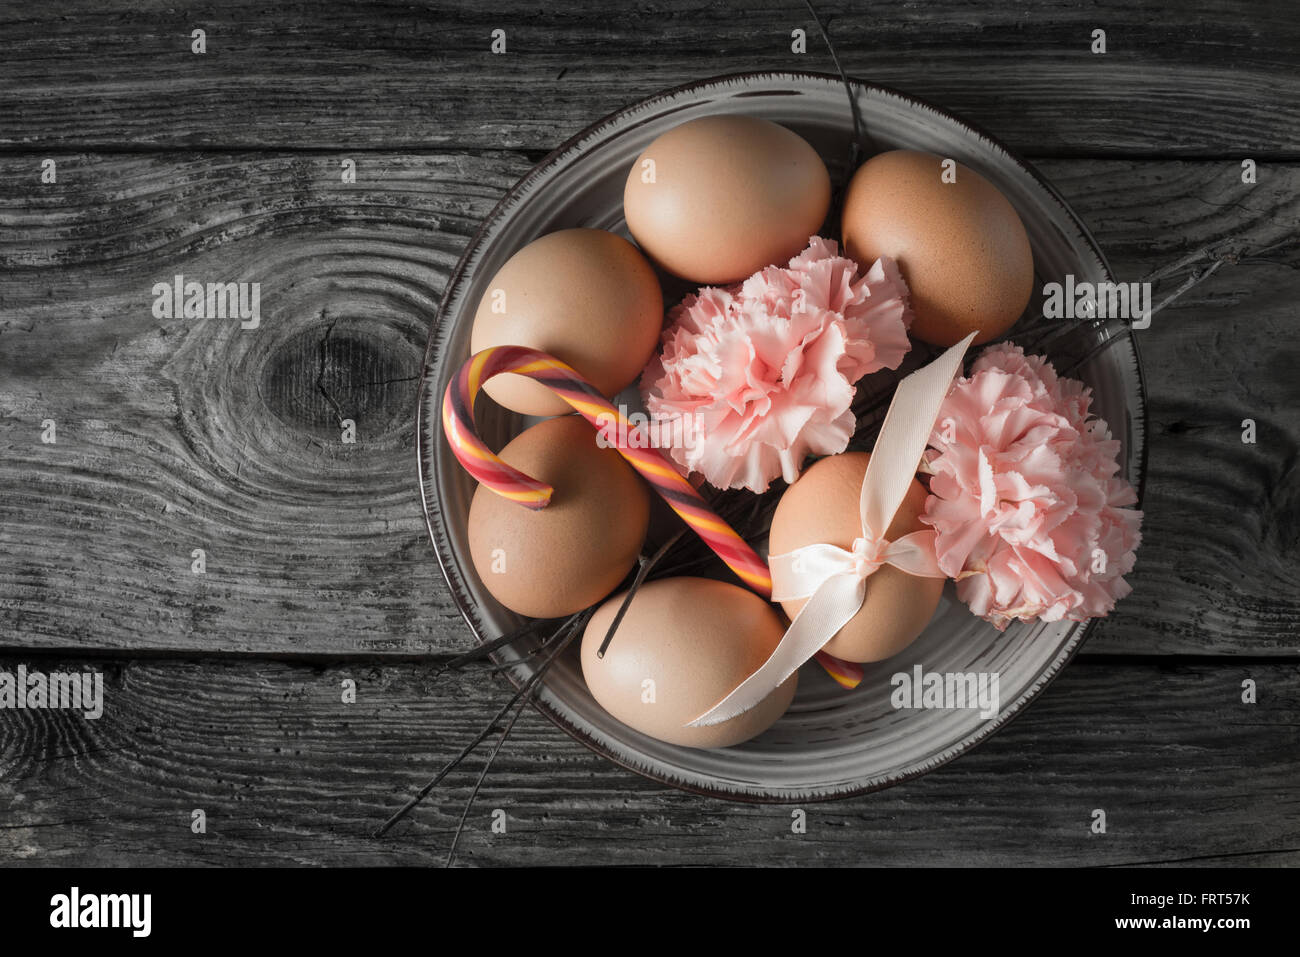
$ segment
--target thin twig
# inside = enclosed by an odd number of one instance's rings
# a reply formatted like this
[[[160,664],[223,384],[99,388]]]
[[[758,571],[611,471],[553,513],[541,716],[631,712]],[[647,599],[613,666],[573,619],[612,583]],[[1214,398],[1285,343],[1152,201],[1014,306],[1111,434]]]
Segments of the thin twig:
[[[540,686],[540,679],[581,630],[576,628],[571,630],[542,663],[527,685],[527,692],[517,696],[519,700],[514,713],[505,727],[484,765],[466,802],[452,840],[444,866],[449,868],[453,864],[457,847],[472,807],[489,772],[497,756],[525,708],[532,700]]]
[[[455,757],[451,760],[399,810],[374,832],[374,837],[382,837],[431,793],[434,788],[490,735],[498,722],[512,706],[538,682],[545,669],[539,667],[490,721],[482,732]],[[591,615],[591,608],[567,619],[558,631],[575,634]]]
[[[650,557],[641,561],[636,577],[627,592],[597,652],[597,657],[602,659],[613,638],[635,595],[645,580],[647,575],[659,562],[670,548],[683,536],[685,529],[680,529],[669,539]]]
[[[1166,307],[1185,293],[1208,278],[1222,266],[1231,260],[1224,257],[1216,258],[1209,267],[1188,277],[1177,289],[1158,304],[1150,309],[1150,315],[1154,316],[1157,312]]]
[[[1156,282],[1173,275],[1195,263],[1210,258],[1217,258],[1214,253],[1215,248],[1223,244],[1226,240],[1216,240],[1183,255],[1173,262],[1153,270],[1143,277],[1144,282]]]
[[[862,125],[858,103],[848,76],[841,64],[834,46],[825,27],[810,0],[804,0],[806,6],[815,23],[820,34],[829,51],[833,63],[843,82],[850,107],[854,133],[848,165],[845,174],[845,182],[841,184],[839,192],[842,195],[846,187],[847,181],[857,169],[859,158],[864,148],[862,141]]]
[[[505,646],[537,631],[540,626],[546,623],[547,619],[533,619],[515,631],[490,640],[472,649],[454,657],[437,668],[432,677],[434,681],[450,670],[456,670],[468,664],[486,657]]]
[[[444,865],[445,869],[452,867],[460,837],[465,827],[470,811],[497,756],[527,704],[532,700],[532,688],[529,693],[521,698],[512,716],[502,732],[484,764],[466,801],[452,839]]]
[[[551,647],[555,640],[565,632],[562,627],[540,641],[535,648],[525,652],[516,651],[519,657],[512,661],[503,662],[487,669],[487,674],[496,674],[506,672],[542,655]],[[565,619],[567,623],[571,619]]]

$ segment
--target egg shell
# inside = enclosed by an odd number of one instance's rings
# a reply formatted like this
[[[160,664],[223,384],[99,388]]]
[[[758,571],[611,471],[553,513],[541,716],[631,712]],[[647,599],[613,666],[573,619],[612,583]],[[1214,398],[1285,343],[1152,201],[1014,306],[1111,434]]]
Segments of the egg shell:
[[[540,237],[514,254],[492,278],[477,308],[471,335],[471,352],[498,345],[519,345],[539,349],[567,362],[609,398],[636,380],[657,347],[663,323],[664,303],[657,277],[648,260],[627,240],[603,229],[565,229]],[[483,387],[494,400],[513,411],[540,416],[566,414],[571,408],[541,384],[521,375],[506,374],[493,377]]]
[[[1032,252],[1025,228],[1014,207],[998,189],[973,170],[958,163],[955,168],[955,182],[943,182],[943,158],[924,152],[898,150],[875,155],[857,170],[846,192],[842,214],[843,238],[847,256],[866,265],[885,255],[896,260],[908,285],[914,319],[910,333],[922,341],[948,347],[977,330],[976,345],[1003,335],[1023,313],[1033,293],[1034,269]]]
[[[657,137],[635,161],[625,184],[624,209],[629,231],[647,254],[670,273],[697,283],[717,284],[743,279],[769,265],[784,265],[803,250],[824,221],[830,205],[830,180],[825,164],[815,150],[795,132],[770,121],[742,115],[716,115],[690,120]]]
[[[521,433],[501,450],[499,458],[528,475],[555,487],[549,505],[533,511],[481,485],[473,494],[467,528],[471,561],[485,587],[504,606],[524,616],[543,618],[567,616],[597,603],[621,583],[637,560],[649,525],[649,488],[615,449],[598,447],[594,427],[576,415],[544,420]]]
[[[848,550],[861,534],[859,503],[862,482],[870,456],[865,453],[842,453],[816,461],[781,497],[774,512],[769,535],[769,554],[782,554],[810,544],[827,543]],[[862,607],[823,648],[831,655],[857,663],[880,661],[902,651],[923,631],[937,608],[946,580],[914,576],[885,564],[867,579],[866,594]],[[919,521],[929,492],[915,479],[886,534],[890,540],[928,527]],[[793,618],[806,603],[806,598],[781,603],[787,615]]]
[[[700,727],[685,726],[727,695],[767,659],[784,634],[785,624],[773,607],[757,595],[737,585],[696,577],[674,577],[648,582],[638,590],[603,659],[596,654],[624,597],[616,594],[593,614],[582,637],[581,658],[584,677],[595,700],[609,713],[632,728],[664,742],[695,748],[719,748],[737,744],[763,733],[787,710],[797,687],[797,672],[752,709],[716,725]],[[646,680],[653,681],[653,702],[646,702]]]

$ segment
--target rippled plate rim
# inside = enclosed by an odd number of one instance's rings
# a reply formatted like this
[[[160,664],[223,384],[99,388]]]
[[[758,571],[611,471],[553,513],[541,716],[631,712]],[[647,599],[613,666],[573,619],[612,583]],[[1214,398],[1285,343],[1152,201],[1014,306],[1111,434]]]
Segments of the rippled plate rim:
[[[435,362],[452,330],[441,319],[445,306],[453,299],[465,277],[466,268],[501,217],[534,181],[548,173],[581,143],[629,117],[689,93],[759,81],[818,81],[842,85],[839,75],[812,71],[750,71],[715,76],[666,89],[615,111],[568,138],[523,175],[494,206],[474,232],[447,282],[426,348],[416,409],[416,449],[421,501],[429,536],[440,568],[460,612],[477,643],[484,642],[477,604],[467,592],[457,568],[443,557],[451,552],[444,528],[445,520],[435,489],[429,420],[439,421],[430,404],[429,387],[434,378]],[[875,792],[916,778],[944,765],[1008,725],[1070,662],[1095,625],[1095,619],[1075,624],[1057,656],[1027,689],[995,717],[939,753],[900,772],[884,774],[843,786],[827,785],[805,789],[707,785],[679,778],[610,748],[567,717],[547,697],[545,682],[531,705],[572,738],[617,765],[653,781],[691,793],[740,803],[781,804],[829,801]],[[1104,275],[1113,282],[1114,275],[1105,256],[1087,228],[1056,189],[1033,166],[984,129],[925,100],[882,85],[850,78],[856,94],[873,92],[934,113],[984,139],[1031,178],[1050,196],[1077,232]],[[1136,339],[1129,335],[1137,380],[1138,408],[1133,414],[1142,421],[1137,491],[1139,509],[1144,498],[1149,445],[1146,439],[1146,382]],[[512,670],[502,672],[517,689],[522,683]],[[495,654],[493,661],[505,663]]]

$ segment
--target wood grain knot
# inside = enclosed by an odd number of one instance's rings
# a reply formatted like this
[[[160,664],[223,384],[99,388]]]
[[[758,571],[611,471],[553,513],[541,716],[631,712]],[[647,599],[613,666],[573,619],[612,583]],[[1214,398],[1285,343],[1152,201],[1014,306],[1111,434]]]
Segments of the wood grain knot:
[[[372,328],[364,317],[347,318],[324,315],[320,323],[302,330],[280,345],[263,367],[261,393],[269,411],[287,427],[327,439],[337,438],[346,419],[365,426],[367,435],[374,437],[409,423],[414,411],[413,403],[421,360],[418,351],[390,341],[384,330]]]
[[[209,331],[197,342],[198,353],[183,350],[175,378],[182,431],[188,438],[192,453],[227,484],[254,490],[263,498],[303,499],[329,487],[333,496],[353,491],[363,498],[411,490],[410,452],[414,437],[415,404],[429,318],[423,289],[414,298],[403,297],[386,276],[368,276],[363,283],[328,277],[293,283],[256,330],[242,330],[235,322]]]

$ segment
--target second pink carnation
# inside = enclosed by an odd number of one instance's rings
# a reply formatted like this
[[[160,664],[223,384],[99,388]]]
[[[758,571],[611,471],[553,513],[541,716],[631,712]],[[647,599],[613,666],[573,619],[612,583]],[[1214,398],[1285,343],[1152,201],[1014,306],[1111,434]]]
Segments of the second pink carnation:
[[[1120,443],[1110,437],[1105,422],[1090,416],[1090,393],[1081,382],[1058,376],[1050,363],[1009,344],[988,347],[973,365],[970,377],[956,379],[939,413],[927,458],[931,494],[922,520],[935,528],[937,557],[942,570],[957,581],[957,594],[974,612],[1003,630],[1012,620],[1078,621],[1106,615],[1130,589],[1123,576],[1133,570],[1142,513],[1129,507],[1138,500],[1132,487],[1118,475]]]

